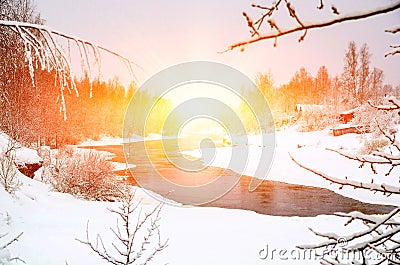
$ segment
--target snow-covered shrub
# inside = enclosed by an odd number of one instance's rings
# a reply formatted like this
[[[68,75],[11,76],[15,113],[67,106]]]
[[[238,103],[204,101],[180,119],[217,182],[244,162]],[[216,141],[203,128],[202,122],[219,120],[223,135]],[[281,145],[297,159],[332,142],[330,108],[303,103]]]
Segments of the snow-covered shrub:
[[[57,191],[65,193],[69,193],[79,198],[91,200],[113,200],[117,194],[115,192],[115,186],[117,183],[115,179],[114,168],[113,164],[107,160],[105,155],[95,150],[78,150],[68,147],[67,147],[60,150],[51,167],[50,171],[50,176],[47,177],[47,181],[51,184],[53,188]]]
[[[302,132],[308,132],[313,131],[322,130],[334,125],[334,124],[338,123],[338,121],[336,113],[332,111],[328,110],[316,109],[312,109],[314,110],[304,110],[300,115],[298,121],[299,125],[298,130]]]
[[[382,135],[382,130],[392,134],[392,130],[396,130],[397,127],[400,122],[400,117],[397,111],[389,111],[377,108],[372,106],[368,104],[364,104],[358,108],[354,114],[354,118],[351,122],[356,125],[360,125],[366,128],[368,132],[372,133],[374,137]],[[384,99],[384,105],[388,104],[387,99]]]
[[[381,151],[390,144],[390,142],[387,137],[384,136],[383,133],[390,134],[394,134],[397,130],[398,125],[400,122],[400,117],[397,111],[392,111],[378,108],[374,107],[369,104],[364,104],[358,108],[354,115],[353,124],[364,127],[366,132],[371,133],[368,137],[365,137],[364,144],[360,151],[360,154],[370,154],[374,151]],[[388,99],[383,99],[383,104],[385,105],[389,104]]]
[[[389,145],[389,143],[390,143],[388,139],[381,136],[377,136],[379,137],[366,138],[363,142],[363,145],[359,151],[359,154],[363,155],[367,155],[372,153],[375,151],[382,151],[383,148]]]
[[[1,184],[8,193],[13,194],[20,188],[22,184],[17,175],[17,172],[13,162],[13,156],[8,156],[4,155],[0,157],[0,182]]]
[[[120,190],[121,194],[121,205],[116,209],[108,209],[118,216],[116,227],[110,229],[115,237],[114,242],[110,242],[107,248],[107,243],[103,241],[102,236],[97,234],[95,241],[90,239],[89,230],[89,222],[87,223],[85,240],[76,239],[81,243],[86,245],[96,254],[101,258],[114,265],[129,265],[140,264],[145,265],[150,263],[159,252],[164,250],[168,245],[168,240],[161,240],[161,235],[159,222],[160,220],[160,213],[165,203],[161,202],[149,212],[142,211],[142,200],[135,200],[135,192],[132,192],[130,187],[125,187]]]

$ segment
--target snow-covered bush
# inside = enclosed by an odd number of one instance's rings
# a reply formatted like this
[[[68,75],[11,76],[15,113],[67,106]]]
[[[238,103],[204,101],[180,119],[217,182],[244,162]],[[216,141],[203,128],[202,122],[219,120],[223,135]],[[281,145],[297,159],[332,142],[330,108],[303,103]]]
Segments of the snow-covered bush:
[[[382,130],[392,134],[392,130],[396,130],[397,127],[400,122],[400,117],[397,111],[390,111],[383,109],[377,108],[368,104],[364,104],[358,108],[354,114],[354,118],[352,121],[353,124],[362,126],[366,128],[368,132],[372,133],[372,137],[382,136]],[[383,104],[390,104],[387,99],[383,99]]]
[[[332,126],[338,122],[337,116],[335,112],[328,110],[312,109],[314,110],[304,110],[299,117],[298,121],[299,125],[298,130],[302,132],[307,132],[321,130],[325,129],[330,126]]]
[[[0,157],[0,182],[1,184],[8,193],[13,194],[20,188],[22,184],[17,175],[17,172],[14,165],[13,160],[13,156],[8,156],[4,155]]]
[[[86,245],[101,258],[114,265],[128,265],[139,264],[146,265],[153,259],[158,252],[163,251],[167,246],[168,240],[162,241],[159,224],[160,218],[160,213],[164,203],[160,202],[152,211],[145,213],[142,209],[142,200],[135,200],[135,192],[132,192],[130,188],[125,186],[121,191],[121,206],[117,209],[108,209],[118,216],[117,223],[115,228],[110,228],[115,238],[115,242],[110,243],[110,249],[108,250],[101,236],[97,234],[96,240],[92,241],[89,235],[89,221],[86,228],[86,240],[76,240]]]
[[[359,154],[364,155],[372,154],[373,152],[378,151],[382,151],[383,148],[389,145],[389,143],[390,143],[388,139],[381,136],[377,136],[379,137],[371,137],[373,138],[366,137],[363,142],[363,145],[359,151]]]
[[[117,183],[115,179],[114,168],[113,164],[107,160],[105,155],[95,150],[77,150],[70,147],[67,147],[60,150],[56,157],[54,162],[50,166],[50,176],[46,176],[46,181],[50,183],[55,190],[64,193],[69,193],[79,198],[91,200],[112,200],[118,195],[115,191],[115,186]]]
[[[352,123],[358,126],[365,128],[365,132],[371,133],[371,135],[365,137],[364,144],[360,151],[360,154],[370,154],[375,151],[381,151],[390,144],[389,139],[383,134],[392,134],[396,133],[398,126],[400,122],[400,117],[397,111],[389,110],[376,107],[369,104],[364,104],[357,109],[354,115]],[[390,104],[389,99],[385,97],[382,101],[384,105]]]
[[[1,133],[0,146],[0,183],[8,193],[13,194],[20,188],[22,184],[18,177],[17,171],[15,167],[15,151],[18,147],[18,143],[6,135]]]

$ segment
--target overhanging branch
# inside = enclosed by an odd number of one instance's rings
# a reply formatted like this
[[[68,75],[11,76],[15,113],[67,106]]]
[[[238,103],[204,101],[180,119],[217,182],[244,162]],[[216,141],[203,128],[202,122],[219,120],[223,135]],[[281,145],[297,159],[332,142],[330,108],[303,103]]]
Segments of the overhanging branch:
[[[345,22],[364,19],[375,16],[392,12],[400,8],[400,1],[375,10],[363,12],[363,13],[349,15],[341,17],[327,21],[318,23],[302,24],[296,27],[286,30],[282,30],[278,32],[273,32],[269,34],[264,35],[260,35],[256,38],[247,41],[239,42],[228,47],[224,52],[237,48],[242,47],[264,40],[270,39],[274,39],[297,32],[301,32],[307,30],[307,31],[312,29],[328,27],[337,24]],[[299,41],[303,40],[301,37]],[[264,21],[264,18],[261,20]]]
[[[66,119],[66,110],[64,92],[66,88],[68,92],[75,91],[78,97],[79,94],[74,81],[75,76],[72,70],[70,56],[67,56],[64,50],[56,40],[57,37],[68,41],[68,53],[70,50],[70,42],[75,43],[79,53],[83,73],[87,73],[92,81],[92,65],[98,65],[100,75],[100,66],[101,64],[100,51],[103,51],[116,57],[122,61],[128,69],[133,78],[134,77],[133,70],[134,63],[129,59],[119,53],[87,40],[68,34],[58,31],[43,25],[16,21],[0,20],[0,26],[7,27],[11,29],[21,40],[25,50],[24,54],[32,81],[32,85],[35,86],[35,70],[40,66],[41,70],[55,71],[55,83],[59,86],[60,94],[58,98],[61,105],[61,109],[64,114],[64,119]],[[90,85],[90,96],[92,96],[92,88]]]

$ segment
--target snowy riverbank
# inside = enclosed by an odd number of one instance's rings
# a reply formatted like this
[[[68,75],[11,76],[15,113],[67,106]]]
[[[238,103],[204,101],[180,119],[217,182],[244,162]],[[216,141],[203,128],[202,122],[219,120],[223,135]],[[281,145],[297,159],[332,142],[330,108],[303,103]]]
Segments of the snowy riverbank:
[[[347,220],[339,217],[322,215],[315,217],[282,217],[262,215],[249,211],[202,207],[180,207],[165,205],[161,213],[160,228],[162,238],[169,239],[168,247],[155,257],[153,264],[240,264],[318,264],[317,252],[306,252],[296,249],[296,245],[321,242],[321,238],[317,237],[307,228],[311,227],[317,231],[336,232],[342,236],[364,228],[358,221],[344,227]],[[47,185],[18,174],[23,184],[13,197],[0,188],[0,234],[8,233],[6,240],[23,233],[19,240],[8,247],[12,257],[16,256],[33,265],[56,264],[82,265],[91,264],[106,264],[87,247],[75,239],[85,239],[86,223],[90,220],[90,236],[94,239],[97,234],[101,234],[106,245],[112,248],[109,242],[114,242],[115,238],[109,228],[116,225],[116,215],[111,213],[108,208],[116,209],[120,203],[111,202],[82,201],[69,195],[50,191]],[[290,129],[278,133],[275,160],[268,178],[286,182],[329,188],[343,195],[371,202],[390,203],[399,199],[380,196],[344,188],[339,191],[336,187],[298,167],[290,159],[288,151],[301,162],[319,169],[325,169],[332,174],[348,172],[360,177],[365,177],[368,171],[356,171],[357,166],[325,150],[324,147],[341,148],[358,148],[361,135],[346,135],[336,138],[331,137],[327,131],[308,133],[299,133]],[[136,200],[143,199],[143,212],[150,212],[158,203],[138,188]],[[218,166],[229,148],[220,148],[212,165]],[[4,251],[0,255],[0,265],[3,254],[3,262],[8,253]],[[251,175],[251,166],[245,173]],[[260,147],[254,146],[254,153]],[[379,181],[384,177],[378,176]]]

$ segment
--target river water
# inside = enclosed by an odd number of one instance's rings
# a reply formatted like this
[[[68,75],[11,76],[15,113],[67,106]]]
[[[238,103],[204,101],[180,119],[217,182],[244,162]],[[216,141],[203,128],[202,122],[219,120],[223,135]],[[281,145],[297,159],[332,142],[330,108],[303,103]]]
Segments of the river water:
[[[189,172],[182,171],[171,164],[165,156],[161,140],[146,141],[146,151],[143,147],[143,142],[130,143],[131,155],[128,162],[137,166],[129,172],[119,172],[123,174],[128,174],[128,180],[130,184],[137,185],[135,178],[140,176],[140,185],[151,186],[153,191],[162,195],[168,194],[168,198],[178,202],[188,202],[188,196],[197,196],[192,200],[197,201],[202,194],[184,194],[185,198],[170,191],[170,187],[159,183],[160,176],[151,168],[156,167],[158,172],[174,183],[192,186],[201,185],[213,180],[222,174],[228,178],[240,178],[237,184],[227,193],[218,199],[203,205],[208,206],[226,208],[251,210],[263,214],[278,216],[314,216],[322,214],[332,214],[336,212],[344,212],[359,211],[368,214],[377,214],[389,212],[395,207],[365,203],[342,196],[326,189],[266,180],[253,192],[247,191],[251,180],[250,176],[240,176],[233,171],[209,166],[197,174],[195,178],[191,177]],[[88,147],[113,153],[115,156],[112,161],[116,162],[125,163],[125,157],[122,145],[108,145],[106,146]],[[184,150],[189,150],[191,146],[179,146]]]

